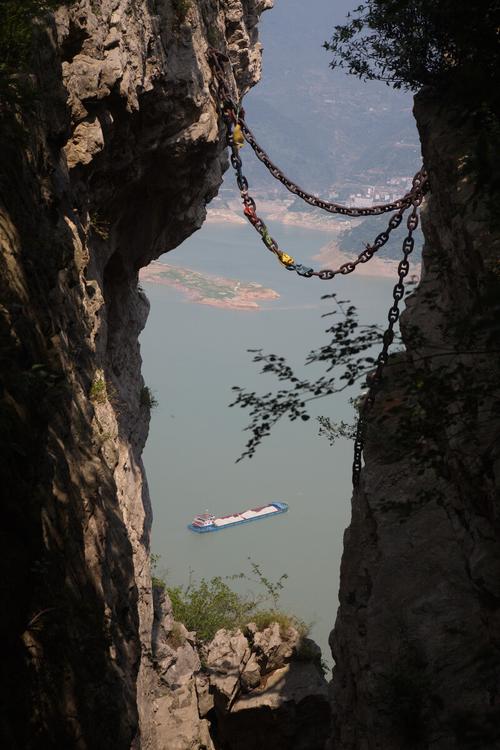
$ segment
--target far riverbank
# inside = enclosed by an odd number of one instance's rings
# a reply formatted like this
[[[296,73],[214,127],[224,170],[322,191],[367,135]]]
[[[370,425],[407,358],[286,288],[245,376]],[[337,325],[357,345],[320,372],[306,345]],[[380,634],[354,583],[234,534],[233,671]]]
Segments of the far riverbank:
[[[271,236],[275,230],[275,239],[279,242],[280,224],[289,228],[295,227],[301,230],[309,230],[320,231],[331,236],[331,240],[322,246],[312,258],[316,265],[325,268],[337,268],[343,264],[356,259],[363,247],[350,253],[340,250],[338,240],[347,231],[361,222],[355,219],[341,219],[331,216],[322,217],[314,213],[288,211],[289,201],[259,201],[259,213],[268,223]],[[396,278],[399,260],[383,258],[383,248],[380,255],[376,255],[367,263],[359,265],[354,273],[358,276],[380,278]],[[243,217],[238,201],[230,201],[223,207],[208,208],[206,223],[212,225],[248,225],[247,220]],[[409,275],[414,282],[420,278],[421,263],[410,263]],[[260,244],[260,237],[255,233],[255,242]]]

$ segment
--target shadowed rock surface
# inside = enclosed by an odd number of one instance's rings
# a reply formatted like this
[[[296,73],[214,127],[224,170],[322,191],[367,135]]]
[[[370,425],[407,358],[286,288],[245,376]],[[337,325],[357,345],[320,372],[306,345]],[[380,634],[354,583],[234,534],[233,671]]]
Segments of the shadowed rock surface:
[[[335,741],[336,750],[466,749],[489,750],[500,747],[500,518],[499,514],[500,454],[500,231],[498,221],[499,182],[496,164],[499,140],[495,122],[481,107],[473,115],[447,101],[437,101],[425,91],[417,96],[415,111],[432,188],[422,217],[425,239],[422,282],[409,300],[401,324],[407,352],[392,356],[375,407],[367,438],[361,484],[353,498],[351,526],[346,530],[341,573],[340,607],[331,643],[336,664],[333,681]]]
[[[149,401],[140,372],[138,337],[148,314],[148,302],[136,283],[139,268],[177,245],[203,223],[206,203],[216,194],[227,159],[210,86],[211,74],[206,60],[207,36],[230,56],[240,94],[244,94],[260,75],[260,53],[256,25],[260,13],[271,5],[271,0],[228,0],[222,6],[205,0],[193,3],[170,0],[81,0],[63,6],[38,26],[32,70],[38,97],[16,113],[2,107],[0,190],[1,293],[0,344],[2,386],[0,411],[2,442],[1,481],[4,500],[1,541],[4,558],[1,596],[8,606],[0,627],[4,646],[0,724],[0,745],[8,749],[174,747],[157,736],[152,708],[157,676],[151,664],[153,614],[149,560],[150,504],[141,455],[148,431]],[[178,659],[167,679],[183,683]]]

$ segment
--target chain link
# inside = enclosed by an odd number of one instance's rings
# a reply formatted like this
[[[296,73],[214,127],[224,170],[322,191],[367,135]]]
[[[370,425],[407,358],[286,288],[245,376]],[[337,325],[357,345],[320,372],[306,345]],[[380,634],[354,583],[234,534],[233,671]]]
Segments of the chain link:
[[[339,214],[352,217],[376,216],[381,214],[408,208],[413,202],[414,198],[425,194],[429,189],[427,173],[422,167],[413,179],[411,190],[405,195],[393,202],[369,207],[350,207],[326,201],[307,192],[287,177],[282,171],[270,158],[263,148],[259,145],[250,129],[245,122],[243,109],[235,104],[227,83],[224,65],[230,62],[227,56],[212,47],[208,49],[208,59],[217,83],[216,97],[222,109],[228,109],[232,111],[234,122],[240,125],[245,139],[254,151],[259,160],[264,164],[272,176],[281,182],[288,191],[299,197],[310,205],[333,214]]]
[[[346,262],[334,269],[325,269],[317,270],[294,261],[292,257],[282,250],[277,242],[270,234],[267,226],[261,217],[256,214],[257,208],[255,200],[249,195],[249,183],[242,171],[242,161],[239,155],[239,150],[232,137],[234,119],[232,111],[227,108],[223,110],[223,117],[227,131],[227,141],[231,151],[230,161],[236,175],[236,180],[243,204],[244,215],[260,235],[266,247],[277,256],[278,260],[290,271],[294,271],[299,275],[306,278],[316,277],[322,280],[331,280],[338,275],[347,275],[355,271],[358,265],[367,262],[372,259],[376,252],[388,242],[391,232],[400,225],[407,207],[402,207],[390,218],[386,230],[377,235],[372,245],[367,244],[355,260]]]
[[[236,180],[243,203],[244,214],[260,235],[267,248],[276,255],[282,264],[289,270],[294,270],[301,276],[308,278],[315,276],[322,280],[331,280],[337,275],[346,275],[352,273],[360,263],[367,263],[380,248],[386,244],[392,231],[398,228],[406,211],[411,207],[406,223],[408,232],[402,243],[403,257],[398,266],[398,280],[393,289],[393,302],[388,312],[388,325],[382,336],[382,348],[377,357],[375,369],[369,379],[369,389],[360,407],[354,443],[354,453],[352,469],[352,479],[354,487],[358,487],[361,469],[367,418],[373,405],[382,380],[383,372],[389,358],[389,350],[394,338],[394,329],[400,315],[399,304],[404,296],[404,281],[409,272],[410,266],[408,259],[414,248],[414,233],[419,224],[418,209],[429,188],[428,177],[424,167],[414,176],[411,189],[405,196],[391,203],[363,208],[354,208],[328,202],[308,193],[287,178],[259,145],[244,120],[244,110],[235,104],[227,83],[224,66],[229,60],[226,55],[210,47],[208,57],[217,85],[215,96],[226,126],[227,142],[231,150],[231,163],[236,174]],[[367,245],[354,261],[347,262],[335,269],[324,269],[317,271],[297,263],[281,249],[275,239],[271,236],[265,223],[257,214],[255,200],[248,194],[249,184],[242,172],[242,164],[237,145],[232,137],[234,125],[239,125],[246,141],[250,144],[259,159],[268,169],[272,176],[278,180],[292,193],[311,205],[331,213],[353,217],[374,216],[393,211],[386,230],[377,235],[372,245]]]
[[[369,390],[361,405],[356,430],[354,445],[354,454],[352,470],[352,479],[354,487],[358,485],[361,471],[367,415],[373,406],[377,392],[381,384],[383,372],[389,357],[389,349],[394,337],[394,328],[400,316],[399,304],[404,295],[404,282],[410,267],[408,259],[414,248],[414,242],[413,234],[419,225],[418,208],[422,201],[423,196],[414,199],[412,209],[407,219],[408,234],[403,241],[402,247],[403,257],[398,266],[398,280],[393,289],[393,302],[388,312],[388,325],[382,337],[382,348],[377,357],[375,370],[369,379]]]
[[[284,185],[287,190],[312,206],[333,214],[338,214],[355,218],[359,217],[374,216],[407,208],[412,204],[413,198],[427,188],[427,176],[425,170],[420,170],[415,176],[410,192],[393,202],[366,207],[351,207],[326,201],[317,196],[308,193],[291,180],[274,164],[265,151],[258,143],[249,127],[245,123],[244,119],[240,116],[238,120],[245,138],[255,153],[257,157],[266,167],[272,176]]]

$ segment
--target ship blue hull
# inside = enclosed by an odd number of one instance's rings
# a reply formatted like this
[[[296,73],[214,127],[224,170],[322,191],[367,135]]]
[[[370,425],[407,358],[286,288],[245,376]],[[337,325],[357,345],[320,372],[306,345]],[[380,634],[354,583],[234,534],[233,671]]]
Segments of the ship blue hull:
[[[276,511],[261,516],[257,516],[252,518],[240,520],[220,526],[214,526],[196,527],[190,524],[186,527],[193,532],[202,534],[214,532],[260,520],[268,519],[287,512],[289,507],[282,503],[283,507],[277,508]]]

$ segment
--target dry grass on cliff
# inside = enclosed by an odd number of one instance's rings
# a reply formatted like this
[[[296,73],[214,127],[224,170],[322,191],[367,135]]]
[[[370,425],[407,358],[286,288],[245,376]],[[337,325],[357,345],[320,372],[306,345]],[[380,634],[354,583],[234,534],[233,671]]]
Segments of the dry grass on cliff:
[[[299,634],[300,638],[304,638],[308,635],[310,628],[307,624],[291,614],[278,610],[265,610],[255,612],[252,616],[252,621],[257,627],[260,632],[275,623],[278,623],[281,636],[285,637],[290,629],[296,630]]]

